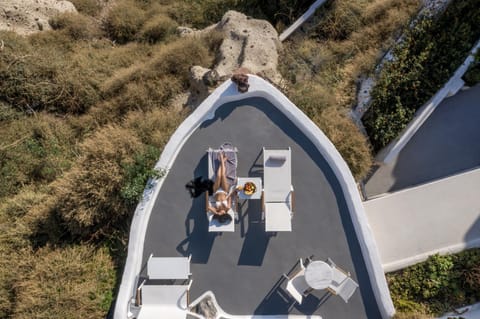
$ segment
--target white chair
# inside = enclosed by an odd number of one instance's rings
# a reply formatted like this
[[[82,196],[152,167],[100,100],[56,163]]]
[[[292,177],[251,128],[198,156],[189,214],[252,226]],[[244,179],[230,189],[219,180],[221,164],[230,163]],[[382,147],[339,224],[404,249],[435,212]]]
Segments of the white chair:
[[[153,257],[153,254],[151,254],[147,262],[147,274],[149,279],[188,279],[191,274],[190,271],[190,267],[191,255],[188,257]]]
[[[328,288],[329,292],[335,295],[339,296],[347,303],[356,290],[360,286],[350,277],[350,273],[345,271],[337,266],[329,257],[327,261],[332,268],[333,273],[333,277],[332,282]]]
[[[208,178],[211,180],[215,180],[217,169],[216,164],[219,152],[223,151],[227,158],[227,180],[231,186],[229,192],[233,192],[235,188],[236,178],[237,156],[237,149],[232,147],[228,149],[213,149],[209,148],[207,151],[208,163]],[[208,204],[215,206],[215,198],[206,191],[206,212],[209,223],[208,232],[234,232],[235,228],[235,217],[237,213],[237,206],[238,200],[235,194],[231,196],[232,200],[231,205],[232,208],[227,211],[231,218],[230,222],[226,223],[221,223],[216,219],[214,218],[214,214],[208,210]]]
[[[295,273],[290,276],[283,274],[283,275],[288,281],[286,287],[287,292],[300,304],[302,303],[303,297],[311,291],[310,287],[307,283],[305,279],[305,267],[301,258],[299,260],[300,269]]]
[[[263,148],[264,186],[262,201],[263,210],[265,217],[265,227],[267,232],[288,231],[292,230],[291,220],[293,215],[294,194],[292,185],[291,158],[291,149],[269,149]]]
[[[140,303],[140,310],[137,319],[155,319],[162,318],[177,319],[182,319],[186,318],[189,311],[189,293],[192,283],[191,279],[187,285],[142,285],[139,289],[141,305]]]

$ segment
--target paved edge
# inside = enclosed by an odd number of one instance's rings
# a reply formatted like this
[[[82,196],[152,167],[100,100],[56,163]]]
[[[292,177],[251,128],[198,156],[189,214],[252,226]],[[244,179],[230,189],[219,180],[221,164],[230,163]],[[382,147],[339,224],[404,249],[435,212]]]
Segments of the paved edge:
[[[447,254],[456,253],[466,249],[480,247],[480,235],[474,238],[456,238],[468,232],[473,225],[459,222],[458,205],[445,216],[440,207],[434,207],[428,215],[423,205],[423,199],[427,198],[427,203],[445,207],[449,204],[460,203],[464,205],[471,205],[470,201],[475,200],[473,211],[470,217],[473,221],[474,225],[480,215],[476,210],[478,206],[477,187],[469,187],[472,182],[479,181],[480,173],[480,167],[463,172],[430,182],[367,200],[363,203],[365,210],[379,241],[383,243],[391,242],[391,246],[382,250],[397,254],[402,250],[399,245],[408,247],[408,238],[414,238],[415,242],[409,243],[416,251],[409,253],[407,257],[402,257],[394,260],[390,258],[387,260],[384,252],[383,268],[385,272],[393,272],[426,260],[430,256],[436,254]],[[436,248],[431,247],[422,251],[420,248],[427,240],[417,235],[421,233],[431,238],[438,238],[439,229],[434,226],[445,225],[445,229],[441,229],[441,234],[449,234],[451,241]],[[396,212],[406,221],[402,224],[390,215]],[[410,194],[422,197],[422,201],[415,197],[410,197],[408,201],[404,197]],[[410,232],[401,233],[398,238],[394,238],[403,227]],[[454,191],[448,192],[442,190],[443,184]],[[435,198],[434,202],[428,201],[427,192],[431,193],[430,197]],[[436,218],[437,222],[421,221],[425,218],[429,220]],[[409,221],[421,229],[409,227]],[[392,210],[385,209],[384,205],[396,208]],[[413,218],[410,214],[418,214],[419,218]],[[396,203],[390,200],[398,199]],[[465,231],[462,227],[468,227]],[[382,252],[381,246],[378,251]],[[461,188],[466,187],[466,191]],[[386,201],[391,201],[385,205]],[[458,228],[453,228],[454,224]],[[442,236],[442,241],[446,236]]]
[[[383,318],[389,318],[393,316],[395,311],[383,270],[378,249],[367,219],[363,204],[354,179],[346,163],[332,143],[314,123],[284,95],[276,88],[258,76],[249,75],[250,91],[243,94],[238,93],[236,86],[229,79],[221,85],[179,126],[166,145],[155,168],[165,170],[167,175],[184,144],[200,125],[205,121],[213,118],[216,110],[223,104],[252,97],[263,97],[271,103],[289,119],[309,138],[331,167],[341,186],[346,201],[365,261],[374,294],[381,314]],[[166,174],[162,179],[152,182],[145,192],[145,196],[138,205],[133,217],[130,233],[127,258],[115,306],[114,319],[129,319],[129,306],[135,291],[135,287],[141,268],[144,240],[149,218],[156,198],[165,179]]]

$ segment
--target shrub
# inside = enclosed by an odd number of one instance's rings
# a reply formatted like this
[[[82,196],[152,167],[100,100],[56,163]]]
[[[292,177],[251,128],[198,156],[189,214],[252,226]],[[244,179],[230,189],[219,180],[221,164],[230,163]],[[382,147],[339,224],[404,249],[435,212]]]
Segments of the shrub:
[[[175,1],[169,8],[169,13],[177,21],[181,24],[190,24],[197,28],[202,28],[218,22],[228,10],[235,10],[256,18],[266,19],[279,28],[292,23],[308,8],[311,3],[310,1],[302,0],[259,1],[249,0],[204,0],[192,2],[193,1]]]
[[[319,37],[327,39],[344,40],[348,38],[351,34],[359,29],[362,25],[362,4],[344,0],[340,0],[338,1],[330,1],[320,9],[323,12],[316,13],[322,16],[322,18],[315,28],[315,30]]]
[[[441,256],[437,255],[431,256],[424,262],[387,275],[389,286],[394,304],[398,311],[407,313],[416,311],[433,315],[437,315],[458,307],[477,302],[480,298],[478,275],[478,266],[480,263],[480,249],[472,249],[453,255]]]
[[[358,180],[367,174],[373,162],[371,152],[366,137],[362,134],[349,116],[344,113],[346,111],[335,108],[328,108],[317,117],[313,121],[321,128],[340,153],[348,165],[354,177]]]
[[[86,318],[105,318],[112,300],[112,292],[115,281],[115,275],[112,261],[105,249],[97,249],[88,245],[61,248],[55,248],[47,247],[39,249],[32,258],[28,258],[17,275],[19,277],[15,287],[16,300],[14,312],[14,318],[76,318],[80,315]]]
[[[69,231],[74,235],[79,235],[87,238],[113,227],[115,223],[124,220],[130,212],[121,195],[121,190],[124,185],[125,173],[122,167],[131,163],[133,156],[142,150],[142,145],[131,131],[115,126],[110,126],[101,129],[81,144],[81,156],[74,167],[54,184],[56,200],[54,211],[58,213],[61,218],[66,221]]]
[[[92,68],[100,69],[94,61],[90,61],[87,68],[77,62],[72,51],[72,44],[66,44],[61,37],[57,44],[52,38],[57,39],[56,35],[52,37],[48,35],[60,34],[54,30],[50,32],[42,32],[43,36],[37,36],[26,39],[11,37],[4,39],[9,43],[0,56],[0,64],[8,67],[0,68],[0,93],[4,100],[24,112],[31,113],[42,110],[60,113],[81,113],[85,111],[100,99],[97,87],[97,77],[92,77]]]
[[[47,183],[52,181],[70,167],[71,160],[75,151],[75,144],[69,127],[61,120],[47,115],[39,115],[34,118],[23,118],[7,123],[0,127],[0,133],[3,139],[2,145],[0,149],[0,179],[3,181],[0,184],[0,198],[14,194],[23,186]]]
[[[152,146],[159,149],[163,149],[166,144],[175,130],[185,118],[188,113],[187,110],[180,112],[174,110],[162,108],[163,109],[156,108],[149,112],[135,111],[137,112],[131,112],[125,120],[125,127],[135,132],[135,135],[141,140],[143,144]]]
[[[119,71],[103,84],[103,89],[104,95],[108,98],[114,98],[116,103],[106,106],[114,108],[108,112],[122,116],[132,109],[136,110],[140,109],[146,111],[156,107],[167,107],[169,99],[187,89],[189,85],[189,68],[195,64],[205,65],[209,65],[213,60],[204,44],[194,39],[186,38],[182,38],[164,45],[160,45],[156,47],[156,51],[149,61],[139,63],[128,68]]]
[[[140,38],[144,41],[153,44],[159,42],[164,41],[174,34],[178,25],[176,22],[167,16],[163,15],[158,15],[147,21],[140,32]]]
[[[99,0],[72,0],[69,2],[72,2],[77,10],[81,13],[92,16],[95,16],[99,14],[102,8],[102,7],[99,2]]]
[[[374,149],[378,151],[395,138],[408,125],[416,110],[422,106],[449,78],[454,71],[463,61],[471,48],[480,35],[480,29],[476,26],[480,25],[480,8],[477,1],[453,1],[437,19],[422,17],[413,28],[406,32],[402,41],[394,50],[395,59],[385,65],[375,86],[372,91],[372,103],[364,118],[364,123]]]
[[[137,34],[140,30],[145,21],[145,12],[139,8],[131,1],[123,1],[111,8],[106,18],[104,26],[107,33],[111,38],[119,43],[123,44],[134,40]]]
[[[75,40],[84,39],[88,39],[100,36],[100,32],[96,28],[96,24],[92,19],[87,17],[80,14],[72,13],[63,13],[49,19],[49,23],[53,29],[58,30],[64,30],[71,38]]]
[[[126,163],[122,165],[123,171],[124,169],[125,179],[124,184],[121,190],[121,196],[129,206],[135,206],[142,197],[148,179],[153,178],[159,178],[164,175],[164,171],[155,170],[153,167],[156,161],[158,160],[160,153],[158,149],[152,146],[148,147],[142,152],[135,155],[133,163]]]
[[[464,73],[463,79],[468,86],[473,86],[480,82],[480,50],[476,55],[474,61],[465,74]]]

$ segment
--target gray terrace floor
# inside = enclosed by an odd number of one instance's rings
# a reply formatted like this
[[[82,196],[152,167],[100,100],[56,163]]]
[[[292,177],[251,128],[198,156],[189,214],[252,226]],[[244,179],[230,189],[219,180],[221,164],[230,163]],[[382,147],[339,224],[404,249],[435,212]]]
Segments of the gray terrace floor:
[[[144,266],[151,252],[156,256],[192,256],[193,283],[190,300],[194,300],[206,291],[211,290],[224,311],[233,315],[316,314],[326,318],[342,319],[381,318],[372,290],[367,271],[340,186],[329,166],[310,141],[280,112],[265,100],[259,97],[225,104],[219,108],[214,119],[204,123],[189,139],[180,152],[162,187],[153,209],[146,234],[143,261]],[[217,147],[227,140],[238,148],[238,176],[262,176],[262,147],[292,147],[292,178],[295,191],[295,212],[292,232],[281,232],[274,236],[266,235],[261,218],[261,204],[259,200],[246,201],[240,210],[240,220],[234,232],[216,235],[207,231],[204,196],[191,199],[184,185],[194,177],[207,175],[206,151],[209,146]],[[280,280],[282,273],[288,272],[295,264],[299,258],[313,255],[318,259],[332,258],[339,266],[351,272],[360,287],[347,304],[337,296],[325,297],[325,291],[316,292],[308,297],[301,306],[292,306],[292,301],[284,289],[285,283]]]
[[[379,167],[370,178],[365,185],[366,192],[369,197],[389,192],[393,192],[442,178],[475,168],[480,165],[480,84],[465,91],[461,91],[454,96],[444,100],[436,109],[392,162]]]

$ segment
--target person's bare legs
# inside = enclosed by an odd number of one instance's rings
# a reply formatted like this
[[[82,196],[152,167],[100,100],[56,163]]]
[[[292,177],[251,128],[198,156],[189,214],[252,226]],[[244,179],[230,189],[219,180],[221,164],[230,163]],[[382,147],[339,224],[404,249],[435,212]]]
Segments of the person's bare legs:
[[[221,175],[217,177],[219,178],[221,183],[220,185],[225,192],[228,192],[229,190],[228,183],[226,177],[226,169],[225,167],[226,157],[222,151],[221,156],[221,166],[220,166],[222,170]]]
[[[213,191],[216,192],[219,188],[220,187],[222,182],[222,178],[219,177],[222,175],[223,175],[222,170],[222,165],[219,165],[218,169],[217,170],[215,181],[213,187]],[[221,159],[220,157],[220,162],[223,163]]]

